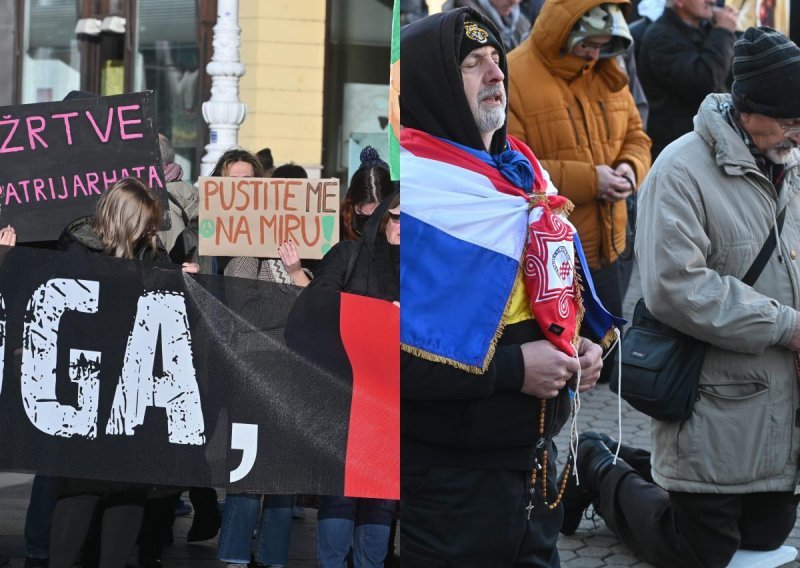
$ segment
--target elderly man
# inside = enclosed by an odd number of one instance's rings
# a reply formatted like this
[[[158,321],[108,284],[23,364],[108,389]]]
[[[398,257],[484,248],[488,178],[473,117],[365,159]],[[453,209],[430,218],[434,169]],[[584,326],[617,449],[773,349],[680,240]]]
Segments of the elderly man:
[[[707,94],[729,92],[729,71],[730,73],[738,12],[731,6],[717,7],[710,0],[667,0],[663,15],[649,26],[642,39],[641,46],[637,47],[639,76],[650,106],[648,133],[653,141],[653,158],[657,157],[666,145],[692,129],[692,119],[699,105]]]
[[[552,439],[566,421],[570,406],[567,384],[585,391],[596,383],[600,368],[600,347],[576,334],[574,271],[570,227],[556,212],[569,204],[555,192],[529,148],[506,135],[506,57],[495,26],[479,11],[462,8],[437,14],[408,25],[402,30],[401,159],[405,248],[402,254],[401,291],[403,298],[401,330],[402,428],[402,555],[408,566],[559,566],[556,540],[561,522],[560,488]],[[530,216],[549,220],[527,244],[545,243],[545,258],[525,252],[525,271],[519,263],[526,240],[530,205],[535,207]],[[530,290],[537,290],[534,277],[552,275],[544,288],[554,296],[531,302]],[[560,320],[554,308],[560,297],[568,314]]]
[[[800,48],[770,27],[749,28],[734,46],[732,95],[711,94],[701,103],[693,131],[666,147],[642,187],[635,254],[640,264],[645,301],[654,315],[668,325],[708,343],[694,413],[686,422],[652,422],[652,470],[648,453],[622,447],[622,461],[612,464],[616,443],[608,437],[587,435],[580,443],[578,456],[582,493],[569,499],[595,500],[595,508],[618,537],[649,563],[667,567],[725,567],[738,548],[766,550],[779,547],[795,525],[798,496],[800,441],[800,369],[797,352],[800,348],[798,237],[800,229]],[[770,255],[752,288],[741,281],[764,247]]]
[[[628,0],[548,0],[544,5],[531,36],[510,55],[509,132],[530,146],[561,192],[576,205],[570,219],[579,232],[597,291],[605,306],[614,314],[622,313],[623,280],[617,260],[626,247],[627,212],[626,199],[638,186],[650,167],[650,141],[642,127],[642,121],[628,86],[628,77],[614,58],[630,45],[631,40],[622,11]]]

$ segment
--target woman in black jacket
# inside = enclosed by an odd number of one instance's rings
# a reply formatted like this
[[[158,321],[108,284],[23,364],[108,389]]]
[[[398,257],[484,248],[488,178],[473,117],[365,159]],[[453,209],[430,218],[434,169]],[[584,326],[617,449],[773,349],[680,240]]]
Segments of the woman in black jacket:
[[[135,544],[141,523],[146,494],[149,486],[143,484],[63,478],[59,481],[58,498],[53,515],[50,542],[50,568],[71,568],[81,550],[97,507],[102,506],[99,568],[123,568]],[[59,249],[73,253],[102,255],[131,259],[144,259],[166,264],[171,264],[167,253],[157,236],[161,215],[160,206],[153,193],[136,178],[123,178],[112,185],[98,202],[94,216],[76,220],[67,227],[59,238]],[[183,263],[183,272],[197,272],[199,268],[195,263]]]
[[[360,239],[341,241],[323,258],[309,286],[362,295],[399,303],[400,195],[395,193],[381,203],[367,222]],[[354,568],[382,568],[387,551],[395,501],[387,500],[322,496],[318,519],[318,559],[322,568],[339,568],[344,565],[352,543]]]

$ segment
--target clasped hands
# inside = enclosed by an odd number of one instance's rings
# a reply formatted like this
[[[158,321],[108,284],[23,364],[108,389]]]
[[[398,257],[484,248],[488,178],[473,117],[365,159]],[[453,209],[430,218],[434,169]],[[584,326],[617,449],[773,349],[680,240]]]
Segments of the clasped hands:
[[[603,364],[601,347],[588,339],[581,337],[578,344],[578,358],[567,355],[547,340],[542,340],[525,343],[520,346],[523,356],[525,375],[522,393],[540,398],[553,398],[569,383],[574,389],[577,382],[577,372],[581,369],[581,379],[578,391],[583,392],[593,388],[599,379]]]

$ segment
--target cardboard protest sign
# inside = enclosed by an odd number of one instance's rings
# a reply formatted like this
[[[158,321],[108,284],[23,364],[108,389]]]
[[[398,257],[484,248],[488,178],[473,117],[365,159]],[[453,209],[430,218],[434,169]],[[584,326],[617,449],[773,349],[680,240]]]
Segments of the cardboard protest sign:
[[[158,192],[164,213],[162,228],[169,228],[168,203],[157,137],[153,91],[114,96],[5,107],[0,108],[0,226],[11,224],[16,230],[19,242],[55,240],[68,224],[79,217],[92,214],[98,199],[111,183],[125,177],[138,177],[147,186]]]
[[[319,259],[339,240],[339,179],[228,178],[218,177],[211,178],[201,177],[198,182],[200,198],[199,219],[199,250],[202,255],[231,256],[248,256],[266,258],[278,258],[277,246],[290,238],[297,244],[300,258]]]

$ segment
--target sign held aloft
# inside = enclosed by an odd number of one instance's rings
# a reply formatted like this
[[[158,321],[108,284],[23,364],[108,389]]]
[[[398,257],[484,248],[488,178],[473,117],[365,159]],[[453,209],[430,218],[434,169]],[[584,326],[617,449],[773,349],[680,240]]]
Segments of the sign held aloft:
[[[325,179],[246,178],[201,177],[198,182],[200,194],[199,233],[199,248],[202,255],[259,257],[264,258],[278,258],[277,245],[291,239],[296,243],[300,257],[307,259],[320,259],[339,239],[339,179]]]
[[[168,206],[155,122],[155,105],[152,91],[107,97],[85,98],[66,101],[23,105],[0,108],[0,226],[11,224],[16,230],[19,242],[55,240],[70,222],[80,217],[92,214],[98,199],[112,183],[125,177],[137,177],[147,186],[157,192],[164,212],[161,228],[169,228]]]

